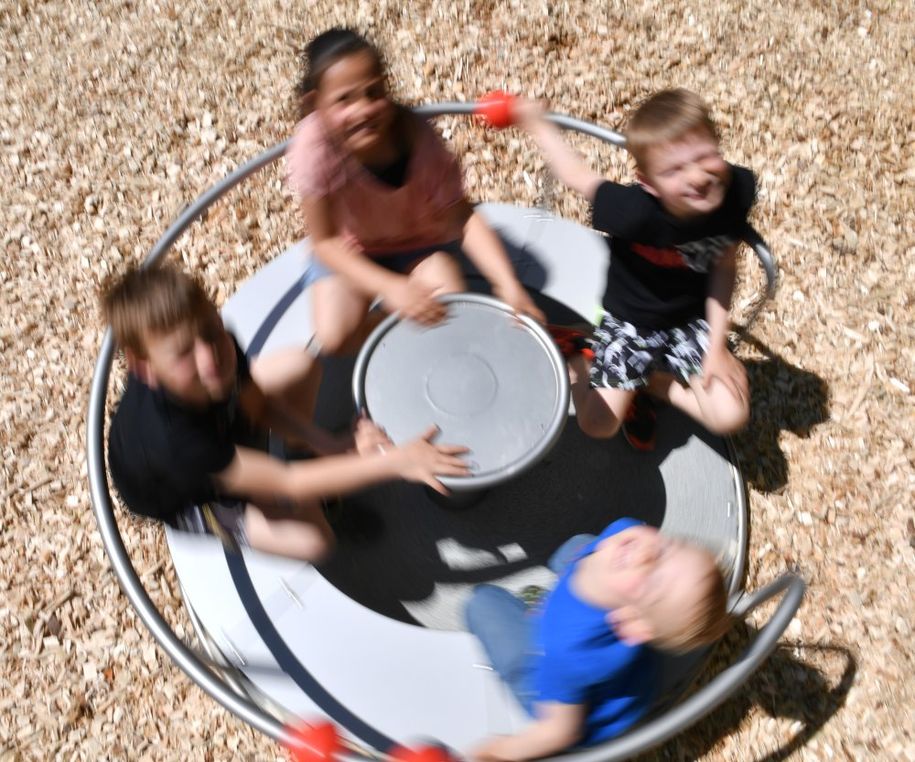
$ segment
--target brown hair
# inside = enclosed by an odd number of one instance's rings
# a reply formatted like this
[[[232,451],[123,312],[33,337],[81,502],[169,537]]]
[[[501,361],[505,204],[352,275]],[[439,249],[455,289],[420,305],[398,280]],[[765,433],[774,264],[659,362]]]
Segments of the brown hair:
[[[702,555],[708,559],[708,567],[696,584],[697,598],[688,615],[678,627],[676,633],[662,640],[655,641],[655,645],[665,650],[681,653],[713,643],[722,637],[730,628],[733,621],[727,610],[727,596],[722,573],[710,554],[705,551]]]
[[[647,152],[651,147],[676,140],[696,130],[704,130],[717,141],[719,140],[718,130],[710,115],[707,105],[697,94],[681,88],[657,92],[640,105],[630,119],[626,130],[627,148],[634,158],[639,169],[644,171]]]
[[[133,266],[124,273],[109,277],[102,286],[100,298],[103,315],[112,328],[117,345],[140,356],[145,357],[145,337],[148,332],[160,333],[169,331],[189,321],[196,323],[203,319],[214,306],[198,280],[171,264],[164,264],[148,267]]]
[[[386,67],[380,50],[365,38],[351,29],[335,27],[324,32],[312,39],[300,54],[301,66],[301,77],[295,88],[301,119],[311,112],[314,92],[319,88],[322,77],[329,68],[342,59],[358,53],[367,53],[376,61],[380,73],[384,74]]]

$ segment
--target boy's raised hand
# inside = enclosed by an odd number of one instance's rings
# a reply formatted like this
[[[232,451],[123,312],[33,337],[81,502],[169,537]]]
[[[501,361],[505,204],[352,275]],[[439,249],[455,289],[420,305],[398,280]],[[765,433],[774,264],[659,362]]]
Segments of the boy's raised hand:
[[[446,314],[446,309],[444,305],[435,299],[433,289],[415,279],[407,277],[400,277],[392,287],[382,294],[382,300],[388,310],[399,314],[403,317],[417,322],[424,325],[432,325],[442,320]]]
[[[536,122],[544,117],[547,111],[547,105],[545,101],[528,99],[519,96],[515,98],[512,103],[512,115],[514,123],[520,127],[525,128]]]
[[[557,126],[546,119],[547,102],[517,98],[513,101],[512,114],[514,123],[531,136],[543,155],[552,174],[564,184],[582,195],[588,200],[593,202],[598,186],[605,180],[600,174],[591,170],[579,153],[566,143]]]
[[[392,451],[389,456],[398,458],[400,462],[398,470],[401,477],[407,481],[423,483],[445,496],[448,492],[435,476],[466,476],[470,473],[467,464],[458,456],[468,452],[468,448],[456,445],[436,445],[431,441],[440,431],[434,424],[419,437]]]

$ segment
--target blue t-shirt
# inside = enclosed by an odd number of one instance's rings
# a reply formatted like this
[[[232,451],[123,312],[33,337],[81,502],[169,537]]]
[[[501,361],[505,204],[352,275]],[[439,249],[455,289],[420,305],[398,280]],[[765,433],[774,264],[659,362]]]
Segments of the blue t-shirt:
[[[606,618],[608,611],[594,607],[578,598],[570,587],[571,576],[580,558],[591,553],[599,541],[643,522],[626,518],[611,523],[597,539],[585,546],[576,559],[564,572],[543,606],[536,632],[536,664],[534,670],[537,701],[588,705],[582,745],[594,744],[619,735],[643,717],[650,708],[655,697],[658,673],[657,654],[645,645],[631,646],[619,640]]]

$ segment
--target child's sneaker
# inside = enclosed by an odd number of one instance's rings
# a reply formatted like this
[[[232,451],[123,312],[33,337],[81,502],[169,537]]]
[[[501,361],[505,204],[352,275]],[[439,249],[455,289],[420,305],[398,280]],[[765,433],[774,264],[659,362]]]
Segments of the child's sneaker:
[[[545,588],[541,586],[532,584],[525,587],[520,591],[519,596],[526,606],[533,608],[539,604],[547,592]]]
[[[574,327],[547,324],[546,328],[564,357],[568,358],[576,354],[581,354],[589,360],[593,359],[594,353],[591,344],[591,335]]]
[[[622,431],[626,440],[634,449],[644,452],[654,451],[656,438],[656,413],[653,402],[646,392],[637,392],[627,412],[622,425]]]

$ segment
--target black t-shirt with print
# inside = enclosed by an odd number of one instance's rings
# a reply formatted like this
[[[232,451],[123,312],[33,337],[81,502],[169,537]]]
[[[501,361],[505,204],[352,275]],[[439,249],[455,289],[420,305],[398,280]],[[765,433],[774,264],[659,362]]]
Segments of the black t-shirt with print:
[[[594,228],[608,234],[611,255],[603,306],[616,317],[642,328],[662,329],[684,324],[705,314],[705,300],[708,292],[709,270],[725,249],[741,239],[746,227],[747,215],[755,200],[755,177],[749,169],[731,165],[731,181],[721,206],[710,214],[694,220],[679,220],[664,210],[658,199],[636,184],[627,186],[607,181],[598,186],[593,205],[592,222]]]
[[[202,409],[187,406],[161,389],[152,389],[131,374],[124,393],[112,420],[109,434],[108,463],[115,486],[130,510],[140,515],[172,523],[176,515],[190,506],[217,498],[217,491],[211,476],[224,470],[234,458],[237,444],[251,446],[262,436],[239,407],[239,391],[250,378],[248,363],[239,345],[235,342],[237,360],[236,385],[227,400],[213,403]]]

